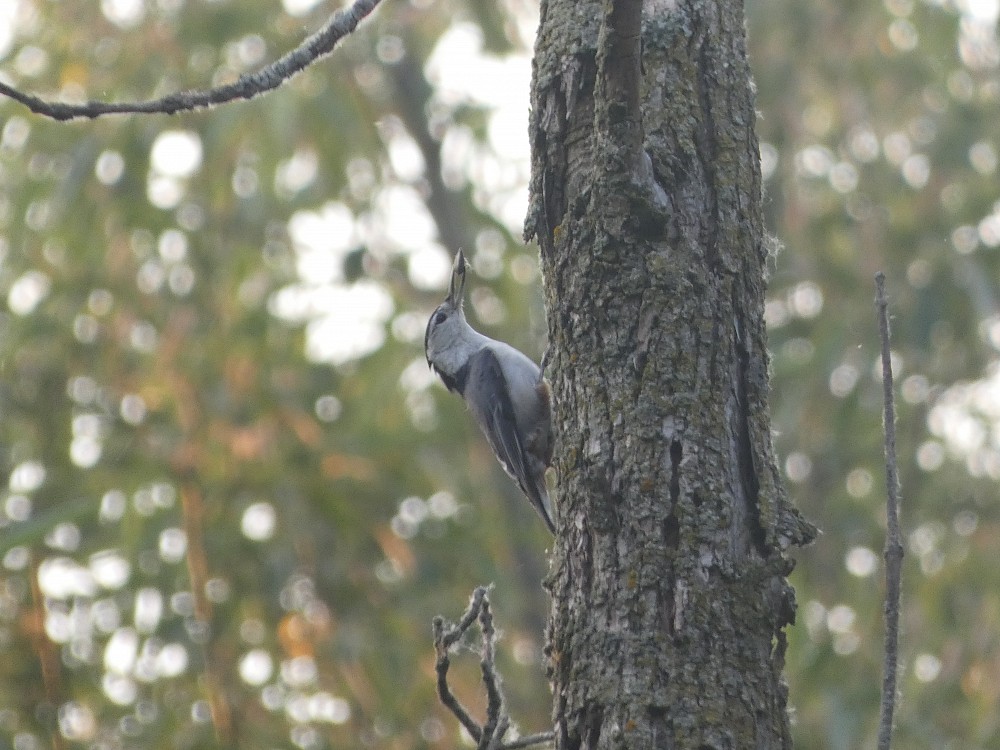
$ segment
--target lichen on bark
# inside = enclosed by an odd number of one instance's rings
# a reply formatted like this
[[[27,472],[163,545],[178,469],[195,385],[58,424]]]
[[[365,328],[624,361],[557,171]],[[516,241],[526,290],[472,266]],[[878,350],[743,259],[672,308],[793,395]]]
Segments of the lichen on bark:
[[[525,234],[539,240],[549,316],[550,370],[556,409],[559,535],[547,584],[552,595],[548,651],[558,748],[664,747],[691,748],[781,748],[790,746],[784,683],[785,627],[794,620],[794,594],[788,583],[788,546],[806,543],[815,531],[792,507],[783,491],[771,444],[768,404],[768,363],[763,312],[767,250],[762,218],[753,90],[746,58],[742,4],[722,0],[674,2],[548,0],[542,3],[532,91],[532,193]]]

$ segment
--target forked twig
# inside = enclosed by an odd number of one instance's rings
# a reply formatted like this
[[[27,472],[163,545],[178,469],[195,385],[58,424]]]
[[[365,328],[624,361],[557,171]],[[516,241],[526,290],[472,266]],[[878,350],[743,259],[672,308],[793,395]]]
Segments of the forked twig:
[[[495,666],[495,646],[497,638],[487,588],[480,586],[475,589],[468,607],[457,624],[447,623],[441,615],[433,619],[433,631],[436,656],[437,691],[440,700],[456,717],[476,743],[479,750],[514,750],[553,741],[555,732],[545,732],[527,736],[506,743],[502,740],[510,727],[510,717],[506,712],[501,677]],[[482,634],[481,665],[482,677],[487,697],[487,717],[484,725],[479,725],[451,691],[447,678],[450,662],[449,651],[478,619]]]
[[[880,272],[875,275],[876,289],[875,302],[879,321],[883,390],[887,504],[887,528],[884,556],[886,565],[885,636],[883,677],[878,744],[878,750],[888,750],[891,746],[894,713],[897,691],[899,622],[901,590],[901,564],[904,553],[902,544],[898,517],[899,507],[899,483],[895,444],[895,416],[893,378],[890,351],[890,334],[887,297],[885,289],[885,274]]]
[[[447,682],[447,676],[450,665],[449,650],[465,633],[477,617],[487,592],[485,587],[476,587],[467,609],[457,624],[446,623],[443,617],[437,615],[433,620],[433,631],[436,656],[437,691],[440,700],[458,719],[462,725],[477,743],[482,739],[482,729],[453,694]]]

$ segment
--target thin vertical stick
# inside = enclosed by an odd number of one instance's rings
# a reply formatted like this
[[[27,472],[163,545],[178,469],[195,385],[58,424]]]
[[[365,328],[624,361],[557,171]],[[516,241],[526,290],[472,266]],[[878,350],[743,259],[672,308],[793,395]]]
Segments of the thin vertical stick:
[[[214,651],[212,627],[212,606],[205,591],[209,576],[204,539],[204,506],[201,491],[192,478],[182,482],[180,492],[183,523],[187,541],[187,564],[194,602],[194,614],[199,626],[205,629],[202,644],[205,662],[203,676],[205,691],[218,744],[225,748],[235,747],[235,729],[231,709],[226,696],[224,670]]]
[[[904,552],[901,541],[898,517],[899,503],[899,482],[895,446],[895,415],[893,378],[890,353],[890,332],[884,272],[875,275],[876,289],[876,305],[880,331],[884,413],[884,447],[886,467],[887,511],[887,529],[884,553],[886,567],[885,630],[884,658],[878,750],[889,750],[891,746],[894,713],[897,689],[899,620],[901,590],[901,564]]]

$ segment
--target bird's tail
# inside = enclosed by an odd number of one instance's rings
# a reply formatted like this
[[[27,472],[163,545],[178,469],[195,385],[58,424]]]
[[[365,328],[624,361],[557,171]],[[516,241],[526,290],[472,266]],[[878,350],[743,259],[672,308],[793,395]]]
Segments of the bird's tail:
[[[552,534],[556,535],[553,507],[545,481],[545,470],[542,466],[540,471],[533,471],[529,487],[524,488],[528,499],[542,518]]]

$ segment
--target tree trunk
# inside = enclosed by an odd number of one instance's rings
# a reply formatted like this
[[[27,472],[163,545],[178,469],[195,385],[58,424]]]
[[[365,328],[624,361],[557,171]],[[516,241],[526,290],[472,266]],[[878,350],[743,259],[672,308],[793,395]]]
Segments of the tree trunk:
[[[810,539],[815,530],[788,504],[773,456],[768,407],[768,360],[763,310],[768,241],[762,226],[760,174],[753,91],[746,56],[742,3],[721,0],[646,0],[542,0],[532,93],[533,196],[525,233],[537,237],[542,249],[556,419],[559,535],[548,584],[552,597],[548,650],[555,697],[557,748],[790,748],[783,670],[786,625],[794,621],[794,592],[785,579],[792,566],[783,551]]]

